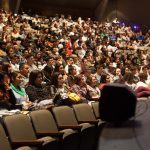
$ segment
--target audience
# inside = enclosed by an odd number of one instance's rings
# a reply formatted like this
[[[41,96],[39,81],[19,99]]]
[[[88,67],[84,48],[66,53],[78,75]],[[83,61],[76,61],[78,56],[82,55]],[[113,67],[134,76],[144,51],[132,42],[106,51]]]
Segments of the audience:
[[[100,94],[103,87],[106,83],[111,83],[115,82],[128,85],[137,93],[137,97],[146,96],[147,98],[150,94],[139,94],[139,91],[143,90],[149,93],[150,75],[150,68],[149,70],[150,62],[150,32],[144,33],[143,34],[141,28],[134,29],[129,25],[124,25],[118,22],[105,22],[95,21],[91,19],[85,20],[80,17],[74,21],[70,15],[66,19],[64,15],[49,18],[45,16],[30,15],[23,13],[22,15],[18,14],[16,18],[12,13],[2,10],[1,8],[0,15],[1,20],[0,27],[0,73],[6,72],[5,73],[8,79],[12,78],[10,88],[17,100],[13,102],[13,105],[26,103],[30,105],[35,102],[39,102],[48,99],[52,99],[58,93],[73,91],[81,97],[82,102],[85,102],[99,100]],[[3,82],[3,77],[1,77],[1,90],[5,93],[9,93]],[[3,98],[3,95],[1,91],[1,102],[8,98]],[[141,74],[145,74],[144,80],[142,79]],[[25,93],[24,88],[26,89],[27,94]],[[5,101],[9,102],[9,98]],[[8,109],[12,109],[9,106]]]

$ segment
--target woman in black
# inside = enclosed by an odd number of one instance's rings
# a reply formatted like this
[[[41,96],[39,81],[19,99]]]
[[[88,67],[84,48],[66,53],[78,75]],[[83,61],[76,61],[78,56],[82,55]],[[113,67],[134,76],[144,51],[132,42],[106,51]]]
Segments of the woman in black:
[[[43,100],[52,99],[52,96],[51,89],[50,85],[46,85],[46,83],[42,81],[44,81],[43,73],[42,72],[38,70],[35,70],[31,72],[29,76],[29,84],[26,89],[26,93],[28,94],[29,98],[30,101],[35,102],[35,101],[39,102]]]
[[[15,109],[15,101],[16,101],[14,96],[11,90],[9,85],[10,83],[10,79],[6,72],[1,71],[0,74],[0,109],[6,109],[10,110],[11,109]]]

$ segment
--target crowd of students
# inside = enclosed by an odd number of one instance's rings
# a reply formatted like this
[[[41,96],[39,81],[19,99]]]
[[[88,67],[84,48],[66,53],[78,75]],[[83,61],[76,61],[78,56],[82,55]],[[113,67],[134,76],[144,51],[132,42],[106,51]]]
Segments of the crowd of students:
[[[14,15],[1,9],[0,12],[0,108],[11,109],[17,108],[17,105],[23,105],[23,109],[27,110],[33,105],[45,100],[49,100],[51,104],[57,101],[57,105],[63,105],[62,99],[66,98],[68,92],[73,92],[80,96],[80,102],[87,103],[91,101],[98,101],[101,95],[101,91],[106,83],[118,83],[125,84],[133,89],[138,97],[146,97],[150,96],[150,30],[143,34],[140,29],[132,30],[131,26],[126,26],[117,22],[107,22],[94,21],[89,18],[85,20],[80,17],[76,20],[73,20],[71,16],[57,15],[53,17],[37,16],[39,15],[30,16],[24,13],[22,14]],[[59,94],[61,98],[59,102],[56,99],[56,94]]]

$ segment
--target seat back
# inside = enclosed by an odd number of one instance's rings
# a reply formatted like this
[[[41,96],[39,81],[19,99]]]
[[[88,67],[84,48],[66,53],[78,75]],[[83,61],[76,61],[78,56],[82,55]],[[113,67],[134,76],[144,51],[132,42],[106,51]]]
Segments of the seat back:
[[[78,125],[78,123],[75,116],[74,112],[72,108],[68,106],[62,106],[58,107],[54,107],[52,110],[56,119],[58,126],[63,126],[70,125],[68,126]]]
[[[3,148],[3,150],[11,150],[10,144],[4,130],[1,124],[0,125],[0,148]]]
[[[120,126],[116,126],[112,124],[108,124],[106,123],[103,127],[99,137],[99,141],[98,145],[97,150],[116,150],[126,150],[130,149],[137,150],[145,149],[146,150],[143,146],[143,145],[147,145],[146,142],[141,142],[140,138],[141,136],[136,133],[136,129],[141,130],[142,126],[139,127],[139,122],[133,121],[131,120],[126,122]],[[142,138],[141,139],[144,139],[142,134]],[[137,139],[138,137],[139,139]],[[138,142],[136,141],[138,140]]]
[[[95,115],[98,120],[100,118],[99,107],[99,102],[92,102],[91,104]]]
[[[122,84],[118,84],[112,83],[114,84],[110,83],[112,84],[106,84],[102,90],[100,100],[100,106],[99,104],[100,110],[100,116],[101,120],[109,122],[113,122],[114,123],[119,124],[127,120],[135,115],[135,111],[137,99],[135,94],[134,93],[128,86]]]
[[[93,111],[92,107],[85,103],[81,103],[83,104],[79,104],[73,105],[73,108],[75,112],[77,119],[79,122],[88,121],[95,121],[96,119],[96,118]]]
[[[35,127],[36,132],[49,132],[47,133],[54,132],[58,132],[58,129],[55,121],[50,111],[46,110],[36,110],[38,111],[34,111],[30,112],[30,116],[33,123],[34,129]]]
[[[3,119],[5,125],[8,132],[10,138],[12,142],[15,141],[31,140],[36,140],[36,138],[32,125],[28,116],[23,114],[14,114],[16,115],[9,116],[5,116]]]

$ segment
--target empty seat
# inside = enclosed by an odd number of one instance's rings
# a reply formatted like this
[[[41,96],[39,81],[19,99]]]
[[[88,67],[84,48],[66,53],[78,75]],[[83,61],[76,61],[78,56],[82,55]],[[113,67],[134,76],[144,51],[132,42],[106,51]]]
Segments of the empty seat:
[[[70,150],[70,149],[74,150],[78,150],[78,141],[79,137],[77,132],[71,129],[67,129],[59,131],[58,130],[56,123],[50,111],[46,110],[36,110],[38,111],[34,111],[30,112],[30,116],[37,135],[49,135],[53,136],[57,138],[58,137],[61,145],[60,146],[62,150]]]
[[[11,150],[11,147],[7,137],[3,128],[1,124],[0,125],[0,148],[3,148],[3,150]],[[26,146],[18,148],[15,150],[32,150],[30,147]]]
[[[18,146],[19,145],[24,145],[35,146],[39,149],[46,150],[50,149],[57,150],[58,145],[57,140],[49,136],[38,139],[37,138],[36,136],[33,128],[29,118],[27,115],[21,114],[14,114],[16,115],[9,116],[5,116],[3,119],[4,125],[5,125],[9,136],[12,143]]]
[[[91,106],[85,103],[81,103],[83,104],[79,104],[73,105],[73,108],[75,112],[77,119],[79,123],[83,123],[87,122],[93,124],[98,125],[98,121],[95,116],[93,110]]]
[[[95,125],[90,124],[88,123],[78,124],[78,122],[77,122],[75,114],[72,108],[68,106],[61,106],[59,107],[54,107],[52,110],[56,119],[58,126],[58,127],[63,128],[68,128],[77,129],[79,131],[80,135],[80,150],[84,150],[84,149],[88,150],[92,150],[94,148],[94,144],[96,143],[94,143],[96,140],[96,135],[97,129],[96,131]]]

